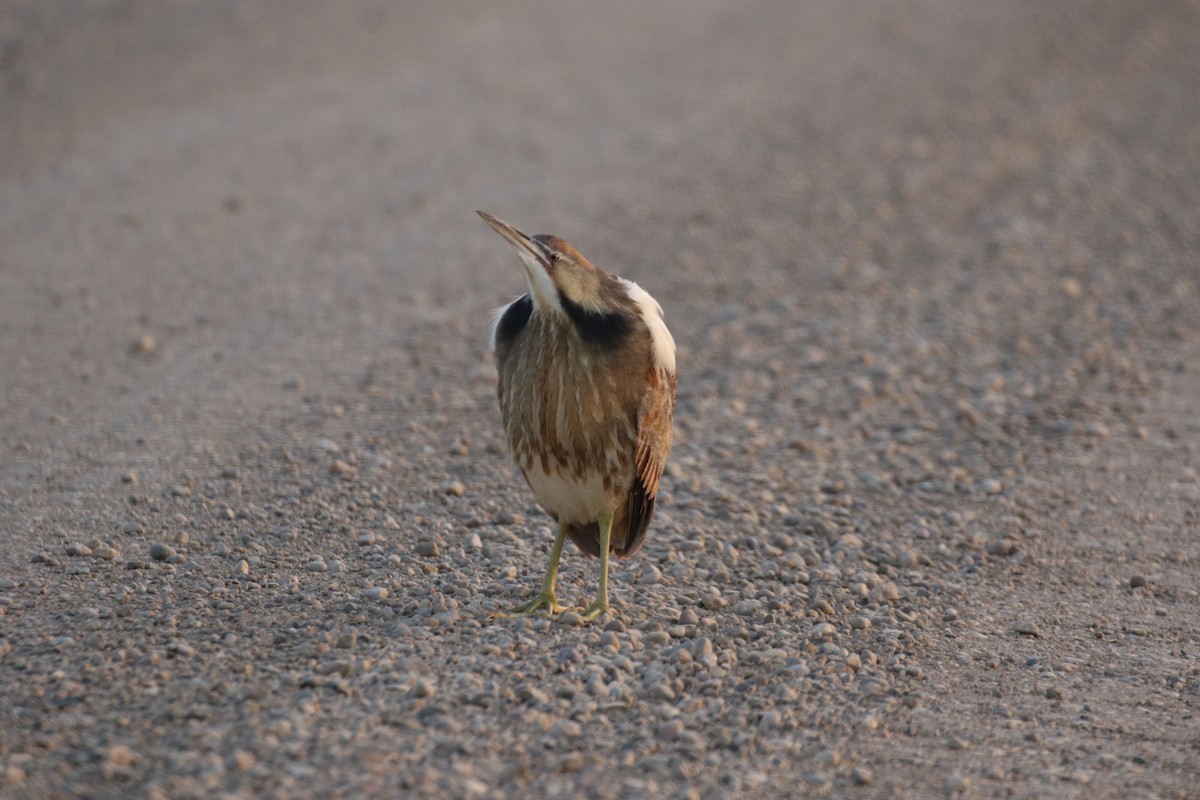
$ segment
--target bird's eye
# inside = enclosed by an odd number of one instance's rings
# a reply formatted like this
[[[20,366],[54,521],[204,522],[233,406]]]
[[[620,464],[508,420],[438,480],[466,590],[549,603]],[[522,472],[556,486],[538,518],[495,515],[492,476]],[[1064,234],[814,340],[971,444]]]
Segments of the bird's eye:
[[[559,261],[560,255],[556,252],[551,252],[549,256],[550,263],[555,263]]]

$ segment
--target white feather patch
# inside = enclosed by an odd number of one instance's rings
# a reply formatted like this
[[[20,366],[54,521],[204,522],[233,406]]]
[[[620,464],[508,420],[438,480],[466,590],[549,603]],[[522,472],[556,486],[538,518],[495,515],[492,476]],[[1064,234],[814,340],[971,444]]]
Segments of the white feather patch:
[[[488,337],[489,349],[492,353],[496,353],[496,340],[498,327],[501,320],[507,311],[521,298],[517,297],[511,302],[494,310],[492,316],[488,331]]]
[[[629,296],[637,305],[644,321],[651,333],[654,359],[657,366],[670,374],[675,375],[676,364],[674,340],[664,320],[660,304],[648,293],[634,282],[624,278],[618,278],[626,290]]]
[[[556,471],[548,473],[542,471],[540,465],[536,465],[526,476],[535,495],[544,508],[558,516],[560,520],[567,523],[584,525],[596,521],[601,514],[614,511],[613,496],[604,487],[603,480],[599,475],[591,474],[582,479],[561,475]]]
[[[564,314],[558,295],[558,289],[545,268],[536,257],[522,250],[518,250],[518,255],[523,262],[531,295],[536,308],[543,311],[556,311]]]

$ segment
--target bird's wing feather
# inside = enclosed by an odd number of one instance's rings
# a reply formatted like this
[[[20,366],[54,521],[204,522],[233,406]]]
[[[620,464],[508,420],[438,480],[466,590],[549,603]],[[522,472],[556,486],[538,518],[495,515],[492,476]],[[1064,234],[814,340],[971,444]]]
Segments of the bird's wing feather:
[[[659,484],[671,446],[673,415],[676,397],[676,378],[674,373],[651,368],[648,378],[648,388],[638,412],[638,440],[635,458],[637,476],[630,494],[627,508],[628,522],[625,549],[618,554],[624,557],[632,555],[641,547],[651,519]]]

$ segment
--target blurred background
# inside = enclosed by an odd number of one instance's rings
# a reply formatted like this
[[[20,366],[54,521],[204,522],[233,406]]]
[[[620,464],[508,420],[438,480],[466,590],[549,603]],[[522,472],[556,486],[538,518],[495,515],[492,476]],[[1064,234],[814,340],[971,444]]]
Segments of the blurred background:
[[[0,8],[0,268],[7,424],[23,425],[21,408],[58,416],[84,379],[88,406],[129,405],[128,360],[111,357],[150,336],[169,388],[201,410],[298,374],[336,384],[391,365],[395,345],[412,341],[414,324],[450,324],[460,348],[481,349],[487,310],[521,290],[521,279],[471,213],[482,207],[523,227],[564,235],[603,267],[639,280],[665,303],[684,351],[718,354],[720,327],[769,300],[796,322],[758,337],[833,351],[841,336],[849,347],[955,350],[980,372],[1033,352],[1056,358],[1086,334],[1120,338],[1152,316],[1171,324],[1196,281],[1200,135],[1195,2],[1005,3],[973,8],[932,0],[854,7],[832,2],[760,2],[437,4],[101,0],[54,3],[11,1]]]
[[[783,796],[968,794],[1192,797],[1195,769],[1197,452],[1200,430],[1200,4],[1194,0],[909,0],[858,4],[833,0],[455,0],[5,0],[0,7],[0,773],[3,796],[400,796]],[[526,592],[551,540],[543,517],[505,455],[486,340],[491,311],[524,290],[522,270],[474,209],[569,240],[600,267],[636,280],[661,302],[680,350],[676,439],[647,548],[613,577],[620,625],[604,632],[556,623],[496,624],[487,615]],[[594,565],[572,557],[559,580],[566,598],[592,587]],[[593,680],[581,671],[608,657],[626,664]]]

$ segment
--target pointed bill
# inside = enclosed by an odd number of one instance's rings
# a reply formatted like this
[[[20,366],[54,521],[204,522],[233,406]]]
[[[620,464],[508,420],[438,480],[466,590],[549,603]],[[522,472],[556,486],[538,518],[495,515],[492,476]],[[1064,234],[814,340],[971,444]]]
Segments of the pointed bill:
[[[513,246],[523,263],[535,303],[539,308],[561,310],[561,305],[558,300],[558,292],[550,273],[551,268],[550,251],[538,240],[520,231],[513,226],[483,211],[476,212],[498,233]]]

